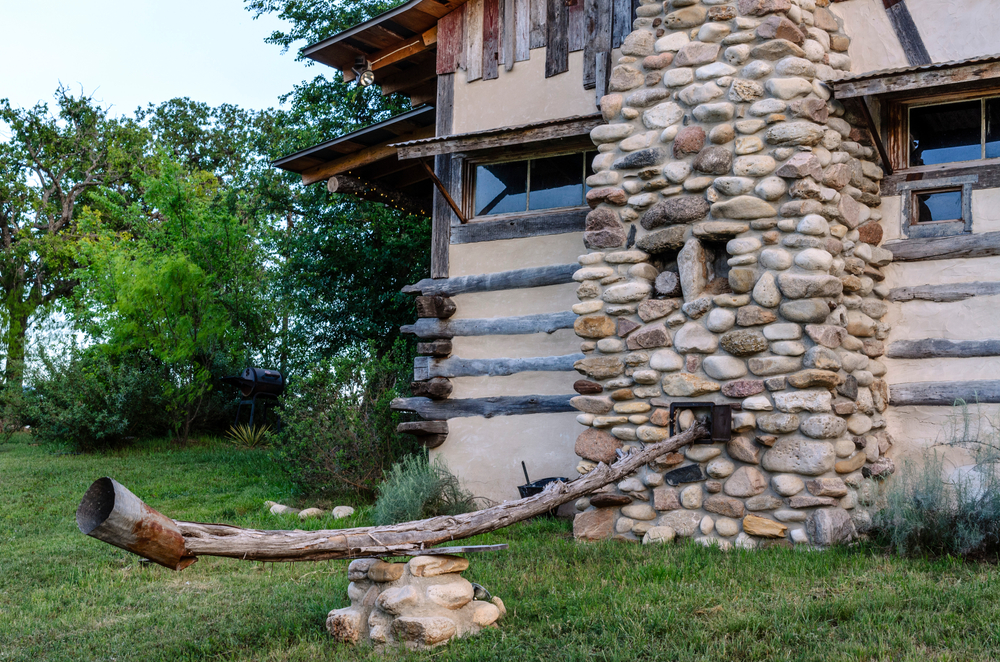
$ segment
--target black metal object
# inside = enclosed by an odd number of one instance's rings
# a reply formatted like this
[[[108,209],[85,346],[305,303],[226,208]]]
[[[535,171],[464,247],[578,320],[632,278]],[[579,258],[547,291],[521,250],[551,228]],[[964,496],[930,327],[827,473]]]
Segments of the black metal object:
[[[669,435],[674,436],[677,411],[687,409],[695,410],[700,409],[709,409],[708,417],[702,420],[709,429],[709,437],[697,440],[692,443],[701,444],[709,444],[719,442],[728,442],[732,437],[732,407],[728,404],[718,404],[710,402],[695,402],[671,402],[669,413]]]
[[[568,478],[562,477],[549,477],[531,482],[524,462],[522,460],[522,469],[526,481],[525,485],[518,486],[519,494],[521,498],[525,498],[536,495],[542,492],[547,485],[557,481],[570,482]],[[547,516],[556,516],[557,507],[547,512]]]
[[[258,398],[261,402],[262,416],[266,422],[268,415],[268,411],[280,406],[278,399],[284,392],[286,384],[285,378],[279,371],[260,368],[246,368],[241,374],[224,377],[221,381],[239,389],[242,398],[238,406],[235,424],[239,423],[244,405],[250,407],[250,414],[248,424],[253,426],[257,410]],[[275,431],[280,431],[281,425],[280,417],[275,416]]]

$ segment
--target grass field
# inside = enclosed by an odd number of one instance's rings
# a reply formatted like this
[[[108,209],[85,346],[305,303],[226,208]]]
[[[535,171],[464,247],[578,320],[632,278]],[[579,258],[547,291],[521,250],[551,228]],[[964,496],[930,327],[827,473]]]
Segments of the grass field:
[[[138,563],[138,558],[78,533],[73,512],[88,485],[99,476],[112,475],[155,508],[173,517],[262,528],[324,528],[332,525],[269,515],[262,503],[266,499],[288,502],[291,490],[264,451],[238,451],[217,442],[178,450],[163,444],[108,455],[69,455],[24,437],[0,448],[0,661],[19,660],[500,660],[518,662],[536,660],[992,660],[1000,658],[1000,583],[994,566],[950,561],[903,560],[870,550],[721,552],[688,544],[654,547],[615,543],[582,545],[572,542],[569,523],[553,521],[524,523],[474,541],[510,543],[509,551],[476,556],[465,575],[503,598],[510,612],[499,628],[422,655],[394,649],[382,653],[335,644],[323,631],[327,611],[347,605],[346,562],[271,565],[205,558],[181,573]],[[361,508],[345,525],[367,524],[370,510]]]

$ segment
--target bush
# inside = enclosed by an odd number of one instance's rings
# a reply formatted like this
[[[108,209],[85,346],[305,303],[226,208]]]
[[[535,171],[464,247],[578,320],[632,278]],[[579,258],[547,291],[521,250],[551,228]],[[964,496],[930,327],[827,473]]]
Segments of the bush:
[[[978,411],[972,412],[964,402],[959,402],[942,436],[946,439],[928,453],[922,467],[907,462],[883,489],[872,517],[871,535],[900,554],[911,556],[952,556],[996,558],[1000,550],[1000,433],[996,420],[990,420]],[[942,478],[945,466],[940,450],[951,447],[967,449],[974,463],[952,472],[949,479]]]
[[[371,347],[357,348],[317,365],[306,375],[290,384],[290,391],[283,399],[283,430],[272,439],[277,461],[281,462],[300,491],[309,494],[340,492],[346,491],[365,496],[372,496],[385,471],[396,462],[421,447],[413,438],[396,432],[401,416],[390,408],[391,400],[403,395],[412,375],[412,355],[401,340],[385,355],[379,358]]]
[[[379,489],[374,512],[376,525],[386,525],[444,515],[455,515],[476,510],[477,498],[462,489],[457,479],[439,457],[431,464],[426,452],[419,452],[403,459],[392,467]]]
[[[67,442],[77,451],[88,451],[119,446],[135,438],[152,436],[167,428],[162,398],[164,377],[155,361],[143,354],[129,354],[114,362],[96,346],[82,351],[73,349],[61,362],[42,356],[44,371],[34,378],[23,407],[24,417],[40,440]]]

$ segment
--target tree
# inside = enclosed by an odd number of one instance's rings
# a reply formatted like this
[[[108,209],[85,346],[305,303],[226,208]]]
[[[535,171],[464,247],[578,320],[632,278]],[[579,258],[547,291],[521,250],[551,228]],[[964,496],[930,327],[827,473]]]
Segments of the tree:
[[[79,213],[89,197],[102,189],[127,197],[149,134],[132,120],[111,118],[86,95],[74,96],[61,87],[56,94],[57,109],[54,115],[43,102],[30,109],[14,109],[6,99],[0,101],[0,123],[9,126],[9,139],[0,144],[0,241],[0,315],[4,316],[6,360],[4,380],[7,387],[18,388],[22,385],[27,331],[33,318],[72,295],[78,284],[79,244],[92,236],[78,227]]]

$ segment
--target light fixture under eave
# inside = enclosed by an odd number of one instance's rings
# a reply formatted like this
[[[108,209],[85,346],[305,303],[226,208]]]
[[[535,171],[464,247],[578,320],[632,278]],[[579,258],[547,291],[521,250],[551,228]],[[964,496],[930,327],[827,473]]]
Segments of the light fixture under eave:
[[[371,67],[371,63],[365,58],[360,56],[355,60],[355,65],[352,69],[361,87],[365,87],[369,86],[375,82],[375,74]]]

